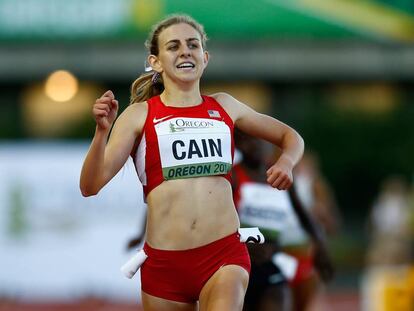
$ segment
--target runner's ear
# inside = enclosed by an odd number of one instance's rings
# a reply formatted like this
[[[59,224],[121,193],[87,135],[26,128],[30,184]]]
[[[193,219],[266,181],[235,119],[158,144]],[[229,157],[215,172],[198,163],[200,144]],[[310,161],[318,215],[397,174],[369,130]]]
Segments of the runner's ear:
[[[163,71],[162,66],[157,56],[152,54],[148,56],[147,60],[149,64],[153,70],[159,73],[162,73]]]
[[[208,64],[209,59],[209,55],[208,51],[205,51],[204,54],[204,68],[206,68]]]

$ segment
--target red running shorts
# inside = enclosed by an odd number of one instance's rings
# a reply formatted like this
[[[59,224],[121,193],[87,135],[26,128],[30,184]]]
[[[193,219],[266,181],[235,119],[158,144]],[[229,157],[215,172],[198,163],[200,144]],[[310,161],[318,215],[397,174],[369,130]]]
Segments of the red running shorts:
[[[240,242],[238,232],[203,246],[186,250],[164,250],[154,249],[145,242],[144,250],[148,257],[141,267],[141,286],[143,291],[150,295],[169,300],[180,302],[188,303],[197,301],[204,285],[215,272],[223,266],[228,265],[237,265],[243,268],[250,274],[250,258],[245,244]]]

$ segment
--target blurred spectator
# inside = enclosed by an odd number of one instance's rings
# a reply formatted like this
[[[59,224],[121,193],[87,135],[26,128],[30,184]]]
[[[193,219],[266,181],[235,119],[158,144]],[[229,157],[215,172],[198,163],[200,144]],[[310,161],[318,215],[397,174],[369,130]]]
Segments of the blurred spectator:
[[[369,226],[370,244],[367,256],[367,261],[368,265],[390,265],[407,264],[412,262],[412,245],[413,239],[411,226],[412,212],[410,209],[409,192],[407,183],[400,177],[391,177],[384,181],[381,191],[372,209],[369,221]]]
[[[414,310],[414,277],[413,254],[413,228],[412,223],[414,202],[412,201],[414,192],[410,194],[408,185],[404,179],[394,175],[384,181],[378,197],[373,205],[369,219],[369,233],[370,241],[367,256],[367,267],[362,280],[362,311],[376,310],[385,311],[409,311]]]

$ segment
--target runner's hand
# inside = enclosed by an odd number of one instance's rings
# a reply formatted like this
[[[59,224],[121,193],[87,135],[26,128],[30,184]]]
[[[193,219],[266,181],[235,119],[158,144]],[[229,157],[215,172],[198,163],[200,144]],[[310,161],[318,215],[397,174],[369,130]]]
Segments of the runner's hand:
[[[293,182],[293,178],[292,171],[293,166],[291,162],[284,158],[280,157],[278,161],[271,167],[266,171],[267,177],[267,183],[273,187],[279,190],[286,190],[290,188]]]
[[[98,127],[105,130],[110,129],[117,115],[119,106],[118,102],[115,97],[112,91],[108,90],[101,97],[97,99],[93,107],[93,115]]]

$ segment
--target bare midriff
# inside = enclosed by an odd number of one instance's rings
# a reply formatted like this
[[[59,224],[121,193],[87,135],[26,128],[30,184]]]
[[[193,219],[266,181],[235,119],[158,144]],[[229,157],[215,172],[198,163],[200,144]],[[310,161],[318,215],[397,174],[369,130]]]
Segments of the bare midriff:
[[[175,180],[165,181],[150,192],[147,198],[148,208],[146,240],[149,245],[154,248],[168,250],[182,250],[194,248],[205,245],[236,232],[239,226],[239,221],[232,197],[232,189],[228,180],[223,177],[210,176]]]

